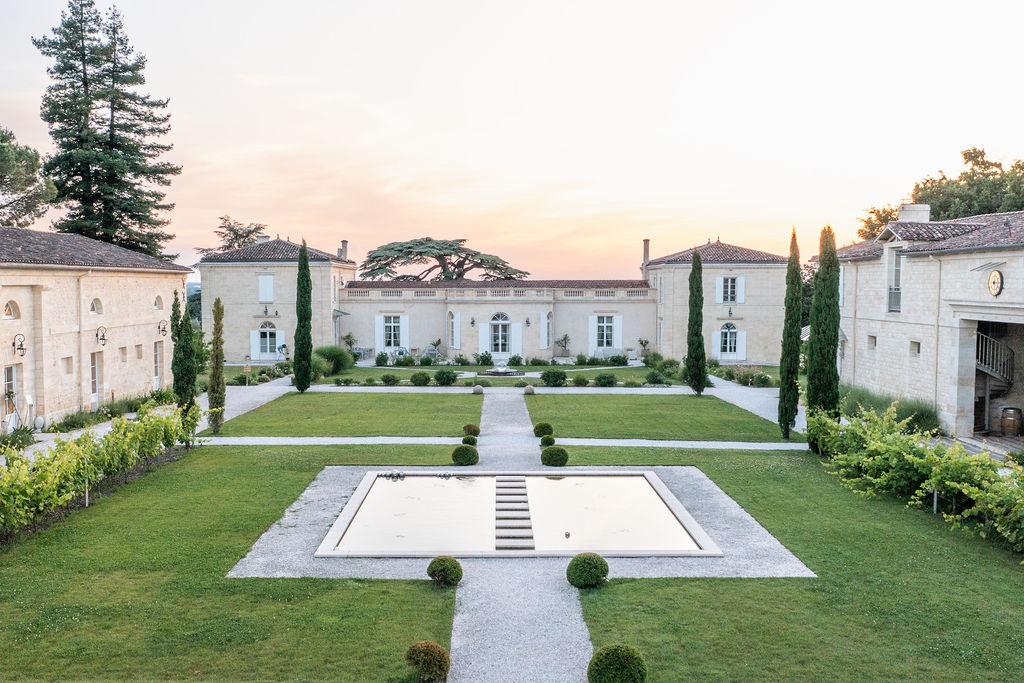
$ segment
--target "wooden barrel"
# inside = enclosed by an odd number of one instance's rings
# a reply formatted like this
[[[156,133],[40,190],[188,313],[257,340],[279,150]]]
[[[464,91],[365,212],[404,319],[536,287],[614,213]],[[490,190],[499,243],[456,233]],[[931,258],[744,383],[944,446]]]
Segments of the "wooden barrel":
[[[1022,420],[1024,417],[1020,408],[1012,407],[1003,407],[1001,415],[1001,430],[1004,435],[1011,436],[1019,436],[1022,432]]]

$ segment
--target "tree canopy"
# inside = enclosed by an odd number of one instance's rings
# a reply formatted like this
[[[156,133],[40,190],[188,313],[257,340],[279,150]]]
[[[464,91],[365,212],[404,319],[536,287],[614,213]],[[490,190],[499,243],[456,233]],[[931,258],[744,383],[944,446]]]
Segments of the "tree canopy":
[[[26,227],[45,212],[50,202],[57,194],[52,181],[40,175],[41,161],[39,153],[33,148],[18,144],[13,133],[9,130],[0,127],[0,226]]]
[[[255,244],[258,237],[266,234],[267,224],[253,223],[244,224],[227,215],[219,216],[219,226],[212,231],[220,240],[220,244],[214,247],[198,248],[197,251],[202,254],[218,253],[225,252]]]
[[[465,246],[466,239],[441,240],[425,237],[402,242],[395,242],[383,245],[370,252],[360,267],[360,276],[365,279],[430,280],[456,280],[466,278],[469,273],[478,271],[482,280],[515,280],[527,277],[530,273],[515,268],[499,257],[474,250]],[[411,266],[423,267],[417,274],[399,274],[399,269]]]

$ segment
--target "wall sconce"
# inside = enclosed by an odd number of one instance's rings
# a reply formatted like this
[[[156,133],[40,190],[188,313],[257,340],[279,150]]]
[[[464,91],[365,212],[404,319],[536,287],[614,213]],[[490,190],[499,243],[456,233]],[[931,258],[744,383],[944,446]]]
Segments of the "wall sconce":
[[[106,328],[101,326],[97,330],[95,336],[96,336],[96,340],[101,346],[105,345],[107,341],[106,334]]]
[[[268,316],[269,315],[269,311],[268,306],[265,305],[264,310],[264,316]]]
[[[25,336],[22,334],[17,334],[14,339],[14,342],[12,342],[12,346],[15,352],[20,356],[24,357],[26,352],[25,341]]]
[[[168,331],[168,322],[165,320],[161,320],[158,324],[158,334],[161,336],[166,336]]]
[[[728,315],[730,318],[733,317],[733,312],[732,307],[729,307],[728,311]]]
[[[470,325],[472,327],[476,326],[475,325],[475,319],[472,317],[471,316]]]
[[[526,327],[530,327],[531,324],[530,319],[528,316],[525,321],[525,323]]]

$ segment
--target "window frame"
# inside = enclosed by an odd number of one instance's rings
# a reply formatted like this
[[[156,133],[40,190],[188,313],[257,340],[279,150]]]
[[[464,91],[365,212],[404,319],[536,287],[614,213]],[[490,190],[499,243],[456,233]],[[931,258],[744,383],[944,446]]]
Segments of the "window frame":
[[[402,346],[401,331],[401,315],[383,315],[383,336],[385,348],[398,348]]]
[[[615,336],[614,321],[615,316],[611,315],[596,315],[596,348],[601,349],[609,349],[614,348],[614,340]]]
[[[504,313],[501,312],[493,314],[489,323],[490,327],[490,353],[506,354],[510,352],[511,322],[509,316]]]
[[[735,355],[738,351],[738,328],[732,323],[725,323],[720,330],[720,337],[719,352],[723,355]]]
[[[723,276],[722,281],[722,304],[736,304],[738,301],[738,276]]]

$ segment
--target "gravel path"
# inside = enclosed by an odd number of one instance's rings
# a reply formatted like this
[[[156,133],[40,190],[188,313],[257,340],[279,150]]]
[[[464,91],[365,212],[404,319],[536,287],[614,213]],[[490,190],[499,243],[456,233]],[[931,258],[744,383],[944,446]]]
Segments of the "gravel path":
[[[478,442],[480,457],[479,466],[488,469],[535,469],[540,466],[540,456],[539,439],[533,435],[533,428],[522,391],[511,393],[490,393],[484,395],[480,427],[482,432]]]

